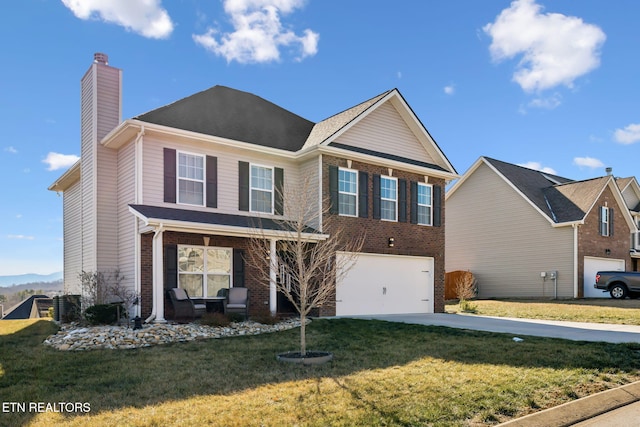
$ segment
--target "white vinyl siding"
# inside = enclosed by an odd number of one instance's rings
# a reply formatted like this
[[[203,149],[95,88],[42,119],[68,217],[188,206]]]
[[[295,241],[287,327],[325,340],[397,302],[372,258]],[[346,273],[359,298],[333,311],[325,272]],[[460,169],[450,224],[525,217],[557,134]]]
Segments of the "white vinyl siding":
[[[164,147],[182,151],[217,157],[218,175],[218,206],[215,211],[219,213],[247,215],[238,210],[238,161],[244,161],[257,164],[266,164],[284,169],[285,183],[285,193],[289,187],[299,185],[301,176],[298,164],[294,161],[258,153],[249,153],[245,150],[239,150],[231,147],[193,142],[177,138],[173,139],[160,138],[148,132],[144,137],[143,154],[143,196],[144,204],[202,211],[210,211],[211,209],[204,206],[180,205],[164,202],[164,181],[163,168],[157,165],[163,165],[163,151]],[[313,173],[317,176],[317,172]]]
[[[445,253],[446,271],[470,270],[478,280],[479,297],[554,297],[554,280],[541,281],[540,272],[558,270],[558,297],[569,298],[574,296],[573,267],[573,227],[555,228],[519,194],[487,166],[483,164],[446,200],[446,226]]]
[[[360,148],[386,153],[391,153],[398,156],[427,163],[436,163],[405,122],[392,104],[388,102],[380,106],[369,114],[338,138],[336,142]]]
[[[79,274],[82,270],[82,234],[80,226],[82,214],[81,203],[81,184],[79,180],[63,192],[63,229],[64,249],[63,253],[64,283],[64,292],[67,294],[80,294],[81,290],[81,286],[79,280]]]
[[[123,278],[123,283],[133,290],[135,285],[135,224],[135,219],[129,210],[129,204],[136,203],[135,196],[135,144],[131,143],[126,146],[121,148],[118,153],[118,180],[117,184],[118,206],[118,225],[117,229],[118,241],[118,256],[117,265]]]

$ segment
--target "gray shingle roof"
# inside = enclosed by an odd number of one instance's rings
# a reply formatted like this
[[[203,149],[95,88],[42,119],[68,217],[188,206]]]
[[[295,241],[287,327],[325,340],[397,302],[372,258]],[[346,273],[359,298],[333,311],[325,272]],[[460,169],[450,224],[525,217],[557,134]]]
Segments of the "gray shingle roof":
[[[555,223],[562,223],[583,220],[608,181],[610,177],[603,177],[580,181],[574,181],[570,179],[485,157],[486,161],[492,165],[539,209]]]
[[[297,151],[303,146],[315,124],[264,99],[250,93],[218,85],[141,115],[134,118],[142,121],[184,130],[291,151]]]

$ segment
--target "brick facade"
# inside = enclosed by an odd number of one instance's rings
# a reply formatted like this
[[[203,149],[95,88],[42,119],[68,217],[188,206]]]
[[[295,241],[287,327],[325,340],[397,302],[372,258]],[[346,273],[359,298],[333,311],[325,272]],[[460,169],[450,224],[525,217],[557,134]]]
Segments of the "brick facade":
[[[444,190],[445,183],[443,179],[429,177],[429,184],[442,187],[441,227],[436,227],[413,224],[409,222],[392,222],[373,219],[373,174],[389,175],[389,168],[352,161],[351,169],[369,173],[369,183],[368,218],[361,218],[342,216],[335,218],[334,224],[345,229],[347,235],[356,237],[363,234],[366,236],[362,252],[401,255],[433,257],[435,266],[434,279],[434,311],[438,313],[444,312],[445,227]],[[347,167],[347,160],[323,155],[323,194],[329,194],[329,166]],[[425,176],[394,169],[392,176],[396,178],[419,182],[424,182]],[[322,315],[335,315],[335,306],[321,311]],[[390,236],[394,238],[394,247],[390,248],[388,244]],[[407,214],[410,219],[411,206],[407,206]],[[410,192],[409,185],[406,192]],[[410,200],[409,193],[406,198]]]
[[[632,269],[632,262],[629,250],[630,246],[630,230],[627,223],[624,219],[623,214],[610,188],[607,186],[585,219],[585,223],[579,226],[578,239],[578,298],[584,298],[584,289],[582,285],[584,282],[584,256],[615,259],[623,259],[627,270]],[[614,209],[613,236],[600,236],[600,217],[599,211],[601,206],[607,206]]]

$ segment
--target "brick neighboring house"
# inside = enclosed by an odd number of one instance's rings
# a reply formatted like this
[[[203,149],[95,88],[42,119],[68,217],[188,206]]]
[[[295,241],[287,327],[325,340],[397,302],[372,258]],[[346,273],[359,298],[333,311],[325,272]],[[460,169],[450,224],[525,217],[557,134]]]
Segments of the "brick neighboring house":
[[[446,194],[447,214],[446,271],[469,270],[478,278],[479,296],[483,298],[500,297],[553,297],[563,298],[608,297],[599,290],[593,289],[597,270],[638,270],[639,247],[638,230],[640,223],[640,186],[635,178],[615,178],[612,174],[588,180],[577,181],[481,156]]]
[[[120,269],[125,285],[141,294],[140,316],[161,322],[172,313],[166,290],[175,286],[186,287],[194,298],[210,299],[221,288],[244,286],[250,289],[250,313],[288,310],[273,282],[261,284],[245,260],[255,218],[259,215],[264,238],[269,240],[273,257],[283,236],[277,219],[286,218],[279,190],[295,189],[302,179],[311,178],[318,210],[325,199],[338,219],[353,235],[366,232],[366,243],[354,267],[337,288],[334,304],[321,310],[320,315],[334,315],[444,311],[444,185],[457,177],[456,171],[396,88],[392,89],[319,122],[313,123],[253,94],[218,85],[133,118],[121,121],[121,71],[108,65],[106,55],[99,54],[81,81],[81,160],[49,187],[63,194],[64,230],[64,292],[80,294],[78,272]],[[309,225],[306,236],[310,241],[326,239],[321,220]]]

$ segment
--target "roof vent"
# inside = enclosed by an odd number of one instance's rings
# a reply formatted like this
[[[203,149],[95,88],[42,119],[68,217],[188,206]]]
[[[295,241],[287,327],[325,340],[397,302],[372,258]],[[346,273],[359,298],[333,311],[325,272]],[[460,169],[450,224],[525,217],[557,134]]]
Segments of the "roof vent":
[[[95,53],[94,56],[94,62],[97,63],[101,64],[108,65],[108,55],[104,53]]]
[[[605,172],[606,170],[607,175],[610,176],[612,175],[612,167],[606,167]]]

